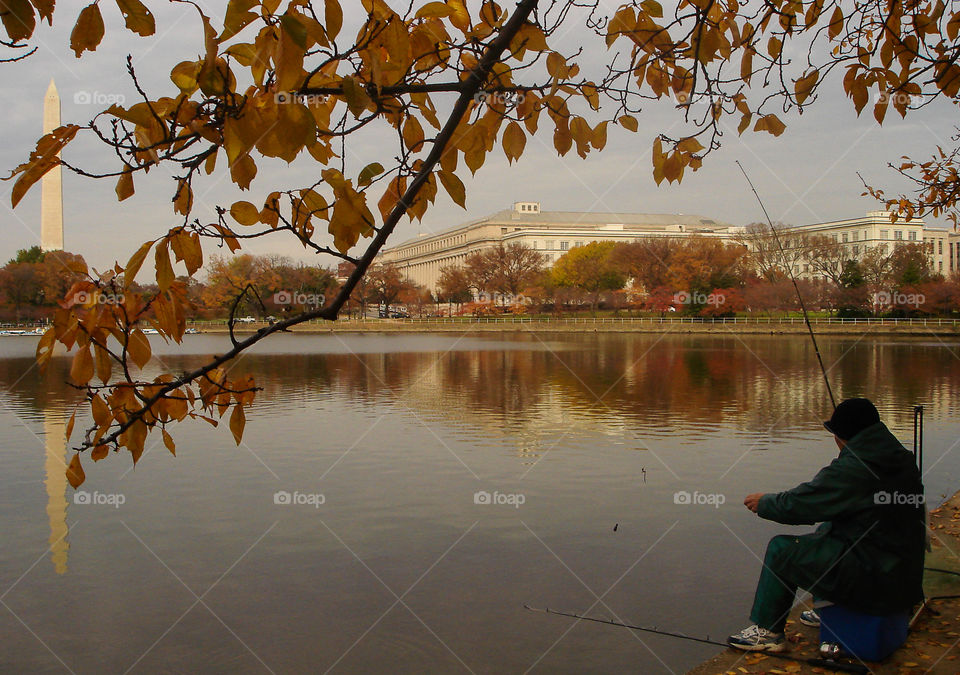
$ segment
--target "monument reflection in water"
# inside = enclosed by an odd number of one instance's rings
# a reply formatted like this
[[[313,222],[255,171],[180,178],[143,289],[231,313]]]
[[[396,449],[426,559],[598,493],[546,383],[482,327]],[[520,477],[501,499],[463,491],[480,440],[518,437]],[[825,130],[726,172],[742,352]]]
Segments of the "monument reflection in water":
[[[67,506],[66,492],[68,485],[66,477],[66,423],[62,413],[48,409],[44,412],[45,474],[45,484],[48,498],[46,510],[48,515],[50,528],[49,541],[50,557],[57,574],[64,574],[67,570],[69,547],[67,522],[66,524]]]

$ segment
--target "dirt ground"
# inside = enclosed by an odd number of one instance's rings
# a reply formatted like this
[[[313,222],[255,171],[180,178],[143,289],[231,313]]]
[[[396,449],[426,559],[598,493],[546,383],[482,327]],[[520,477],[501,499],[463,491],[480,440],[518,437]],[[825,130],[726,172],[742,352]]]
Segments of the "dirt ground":
[[[918,675],[922,673],[953,675],[960,673],[960,599],[932,600],[917,619],[904,645],[882,663],[863,663],[875,675]],[[724,675],[801,673],[831,673],[835,671],[803,663],[729,649],[690,671],[687,675]],[[960,491],[930,513],[933,551],[927,555],[926,566],[952,570],[960,572]],[[818,629],[802,625],[797,619],[800,607],[795,610],[787,624],[787,638],[791,642],[790,655],[800,658],[818,658]],[[924,580],[926,597],[960,594],[960,576],[927,571]]]

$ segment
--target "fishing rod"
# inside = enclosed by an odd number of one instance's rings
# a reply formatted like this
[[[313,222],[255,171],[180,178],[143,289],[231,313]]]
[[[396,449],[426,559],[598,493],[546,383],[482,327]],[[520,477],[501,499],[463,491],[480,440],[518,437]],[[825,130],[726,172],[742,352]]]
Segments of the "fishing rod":
[[[807,327],[824,380],[831,403],[835,410],[837,404],[833,393],[815,336],[796,277],[793,271],[793,266],[788,263],[785,252],[776,229],[757,191],[738,159],[736,163],[740,169],[757,199],[763,213],[766,218],[775,242],[780,253],[781,261],[794,287],[805,323]]]
[[[628,624],[604,618],[596,617],[546,608],[538,608],[525,604],[524,608],[530,611],[567,617],[626,628],[658,635],[691,641],[726,648],[730,647],[728,643],[659,629]],[[778,659],[804,663],[815,666],[842,672],[865,674],[870,672],[868,668],[861,664],[841,662],[830,659],[794,656],[788,654],[775,652],[762,652],[763,655]]]

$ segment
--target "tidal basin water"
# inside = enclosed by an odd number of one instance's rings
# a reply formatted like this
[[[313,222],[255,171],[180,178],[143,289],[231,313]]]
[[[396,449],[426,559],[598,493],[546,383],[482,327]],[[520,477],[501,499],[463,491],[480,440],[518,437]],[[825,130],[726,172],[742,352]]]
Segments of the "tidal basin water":
[[[0,672],[35,673],[194,672],[585,673],[680,673],[714,653],[716,648],[526,611],[523,604],[575,611],[719,639],[745,625],[766,539],[791,529],[756,519],[740,503],[745,493],[786,489],[808,478],[837,453],[821,422],[831,411],[808,339],[790,336],[739,336],[721,331],[717,336],[568,334],[442,335],[337,334],[276,336],[233,365],[233,374],[252,373],[264,389],[248,413],[244,442],[237,448],[228,429],[191,421],[175,427],[176,458],[153,436],[136,469],[125,452],[96,463],[84,458],[87,481],[76,494],[64,481],[64,425],[80,396],[65,384],[70,359],[58,356],[42,378],[32,366],[35,337],[0,338],[0,532]],[[960,345],[956,339],[872,337],[820,338],[832,384],[840,397],[870,396],[904,444],[912,445],[912,406],[926,405],[925,460],[927,499],[935,503],[960,487]],[[196,335],[177,348],[158,342],[147,373],[184,370],[226,347],[223,336]],[[74,442],[87,420],[79,415]]]

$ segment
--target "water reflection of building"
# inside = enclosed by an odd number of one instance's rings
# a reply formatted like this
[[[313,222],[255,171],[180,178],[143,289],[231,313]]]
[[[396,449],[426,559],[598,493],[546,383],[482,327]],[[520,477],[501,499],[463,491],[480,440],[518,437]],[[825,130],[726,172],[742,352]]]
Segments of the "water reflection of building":
[[[67,564],[69,545],[67,538],[68,529],[66,522],[67,505],[66,494],[67,483],[66,476],[66,427],[65,420],[59,413],[47,410],[44,414],[45,448],[45,482],[48,499],[47,507],[50,529],[49,540],[51,559],[57,574],[64,574],[67,570]]]

